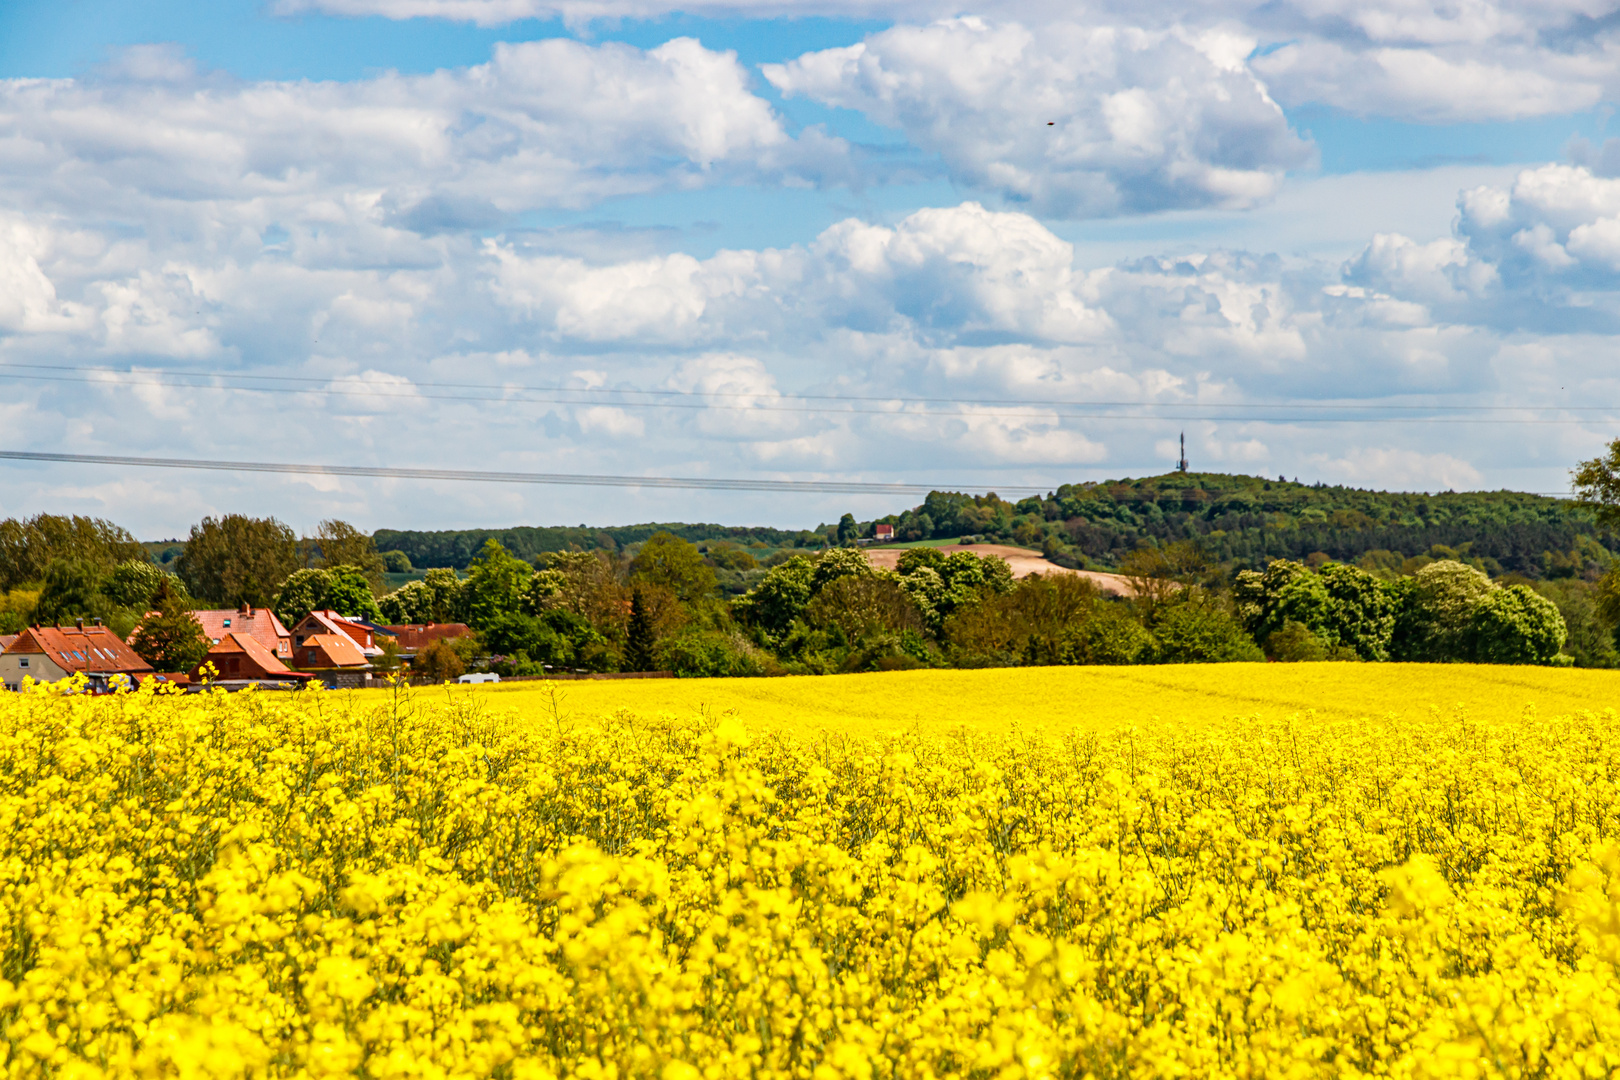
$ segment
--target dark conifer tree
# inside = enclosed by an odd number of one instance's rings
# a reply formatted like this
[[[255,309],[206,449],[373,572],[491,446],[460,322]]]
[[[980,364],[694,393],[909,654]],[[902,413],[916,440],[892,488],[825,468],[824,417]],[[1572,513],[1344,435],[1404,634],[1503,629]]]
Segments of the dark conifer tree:
[[[651,618],[648,614],[641,588],[636,588],[632,593],[631,611],[628,623],[624,663],[625,670],[638,672],[653,670],[654,664],[653,650],[655,642]]]

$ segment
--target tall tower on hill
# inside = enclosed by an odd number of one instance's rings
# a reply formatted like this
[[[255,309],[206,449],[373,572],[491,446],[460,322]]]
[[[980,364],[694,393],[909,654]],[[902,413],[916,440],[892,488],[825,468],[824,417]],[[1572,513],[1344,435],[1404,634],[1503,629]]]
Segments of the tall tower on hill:
[[[1178,471],[1184,473],[1188,472],[1189,466],[1185,451],[1185,435],[1183,431],[1180,438],[1181,455],[1177,465]]]

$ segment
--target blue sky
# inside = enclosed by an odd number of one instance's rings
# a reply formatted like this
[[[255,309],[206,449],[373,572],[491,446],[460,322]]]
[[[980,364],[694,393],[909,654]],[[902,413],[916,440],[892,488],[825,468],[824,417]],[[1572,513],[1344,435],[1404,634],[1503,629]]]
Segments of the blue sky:
[[[652,0],[62,0],[0,7],[0,429],[6,449],[583,472],[889,480],[969,486],[1041,485],[1163,471],[1183,427],[1196,465],[1379,487],[1563,489],[1569,466],[1611,438],[1620,398],[1612,363],[1620,249],[1620,141],[1608,141],[1620,46],[1581,3],[1488,2],[1464,9],[1317,1],[935,7],[921,1],[657,3]],[[274,513],[302,527],[335,514],[374,528],[691,518],[797,525],[892,509],[895,499],[422,486],[0,465],[0,514],[89,511],[165,536],[206,512]],[[443,402],[442,384],[508,388],[477,407]],[[849,403],[881,398],[880,416]]]

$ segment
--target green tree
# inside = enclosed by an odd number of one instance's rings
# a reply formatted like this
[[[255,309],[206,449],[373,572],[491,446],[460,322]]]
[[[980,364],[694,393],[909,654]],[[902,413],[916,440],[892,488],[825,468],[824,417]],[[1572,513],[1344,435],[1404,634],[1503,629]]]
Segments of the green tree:
[[[436,568],[426,571],[421,583],[429,590],[428,621],[437,623],[461,621],[465,618],[464,608],[466,591],[465,584],[454,569]]]
[[[818,593],[833,581],[849,576],[866,577],[875,573],[865,552],[851,548],[835,548],[824,553],[815,562],[811,581],[812,593]]]
[[[426,623],[432,621],[433,594],[424,581],[413,581],[379,599],[377,603],[382,618],[390,625]]]
[[[106,520],[87,517],[40,514],[28,519],[7,519],[0,522],[0,593],[8,592],[25,584],[42,580],[52,562],[65,560],[84,564],[99,578],[123,561],[150,561],[144,548],[128,531]]]
[[[899,634],[908,630],[921,631],[924,627],[923,619],[915,604],[894,578],[886,575],[851,575],[836,579],[818,592],[805,611],[807,622],[819,628],[836,627],[847,644],[854,645],[871,633]]]
[[[1353,650],[1360,659],[1374,662],[1387,660],[1395,619],[1396,603],[1390,590],[1373,575],[1359,568],[1340,564],[1323,566],[1319,573],[1330,601],[1328,625],[1333,640],[1341,647]]]
[[[1592,512],[1601,526],[1611,531],[1620,531],[1620,438],[1610,442],[1604,455],[1581,463],[1571,472],[1576,504]]]
[[[1480,663],[1503,664],[1551,664],[1559,654],[1567,639],[1566,625],[1555,604],[1523,584],[1493,590],[1472,607],[1469,629],[1472,659]]]
[[[1245,632],[1238,619],[1208,600],[1194,600],[1173,605],[1163,611],[1152,629],[1157,643],[1157,660],[1162,663],[1253,662],[1265,660],[1264,653]]]
[[[1399,600],[1390,652],[1394,659],[1421,662],[1466,662],[1473,654],[1470,637],[1474,606],[1496,588],[1481,571],[1452,560],[1440,560],[1423,567],[1396,592]]]
[[[841,517],[837,526],[836,536],[838,544],[851,544],[859,537],[859,527],[854,515],[845,512]]]
[[[467,579],[463,584],[462,606],[469,625],[481,630],[498,616],[505,613],[520,613],[525,585],[534,572],[533,567],[511,555],[497,540],[489,538],[478,556],[471,562]]]
[[[435,684],[453,681],[466,672],[466,663],[452,644],[448,640],[438,639],[431,642],[418,653],[412,665],[412,671],[426,677],[428,681]]]
[[[192,614],[189,599],[178,589],[165,582],[153,598],[154,610],[136,629],[130,641],[131,648],[158,672],[188,672],[202,662],[212,644],[205,635],[201,624]]]
[[[682,603],[691,604],[712,595],[716,586],[715,572],[694,545],[665,531],[657,532],[643,544],[630,565],[631,578],[670,589]]]
[[[395,549],[381,553],[381,555],[385,568],[389,573],[408,573],[412,571],[413,567],[407,554],[401,550]]]
[[[795,555],[786,561],[770,569],[756,587],[732,603],[732,612],[739,622],[758,631],[765,640],[774,643],[780,641],[796,619],[800,618],[813,595],[813,583],[816,567],[804,556]]]
[[[385,561],[377,551],[373,538],[346,522],[334,519],[320,521],[313,543],[321,553],[316,566],[326,569],[342,566],[353,567],[373,588],[382,585],[382,575],[387,568]]]
[[[297,538],[290,528],[273,518],[255,519],[240,515],[227,515],[218,519],[207,517],[192,527],[185,549],[175,560],[175,568],[192,596],[216,605],[234,607],[243,603],[265,607],[300,563]]]
[[[632,590],[631,610],[627,628],[623,667],[625,671],[639,672],[653,670],[656,641],[651,617],[648,611],[643,588],[637,587]]]
[[[659,644],[657,651],[658,669],[671,671],[680,677],[751,677],[765,674],[768,667],[767,658],[739,634],[710,630],[694,630],[665,640]]]
[[[300,569],[292,573],[283,583],[271,608],[279,620],[290,629],[312,611],[323,609],[327,606],[327,598],[331,575],[325,569]]]
[[[114,605],[144,612],[150,609],[159,590],[166,587],[172,589],[180,585],[179,581],[146,560],[131,560],[117,564],[101,583],[100,590]]]
[[[78,618],[100,617],[108,602],[100,595],[98,578],[94,566],[76,559],[58,559],[47,568],[42,589],[36,604],[35,617],[40,625],[64,625]]]
[[[379,623],[382,617],[371,589],[369,580],[360,568],[348,565],[338,565],[327,570],[326,590],[322,602],[323,606],[336,611],[345,617]]]
[[[1096,665],[1126,665],[1146,662],[1153,655],[1156,645],[1152,634],[1118,604],[1105,602],[1099,604],[1095,613],[1070,639],[1065,662]]]

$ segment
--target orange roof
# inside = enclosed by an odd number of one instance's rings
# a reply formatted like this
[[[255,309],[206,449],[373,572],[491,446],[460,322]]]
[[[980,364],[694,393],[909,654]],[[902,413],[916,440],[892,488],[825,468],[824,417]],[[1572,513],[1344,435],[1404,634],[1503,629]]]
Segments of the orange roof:
[[[373,643],[370,629],[366,625],[349,620],[334,610],[313,610],[299,623],[296,629],[300,630],[313,620],[325,634],[345,636],[367,657],[382,655],[382,650]]]
[[[246,632],[240,633],[231,632],[221,639],[220,643],[209,650],[209,655],[230,653],[234,652],[243,653],[266,674],[278,674],[289,673],[289,669],[278,657],[255,638]]]
[[[306,667],[329,667],[362,666],[367,665],[367,660],[357,645],[345,634],[311,634],[295,651],[295,661]]]
[[[43,654],[68,672],[101,673],[149,673],[153,669],[121,639],[105,626],[85,627],[33,627],[25,630],[3,651],[8,654]]]
[[[277,650],[278,644],[290,637],[289,632],[270,609],[246,607],[238,609],[206,610],[193,611],[192,615],[202,626],[205,634],[211,642],[222,642],[227,634],[244,633],[250,635],[272,652]]]

